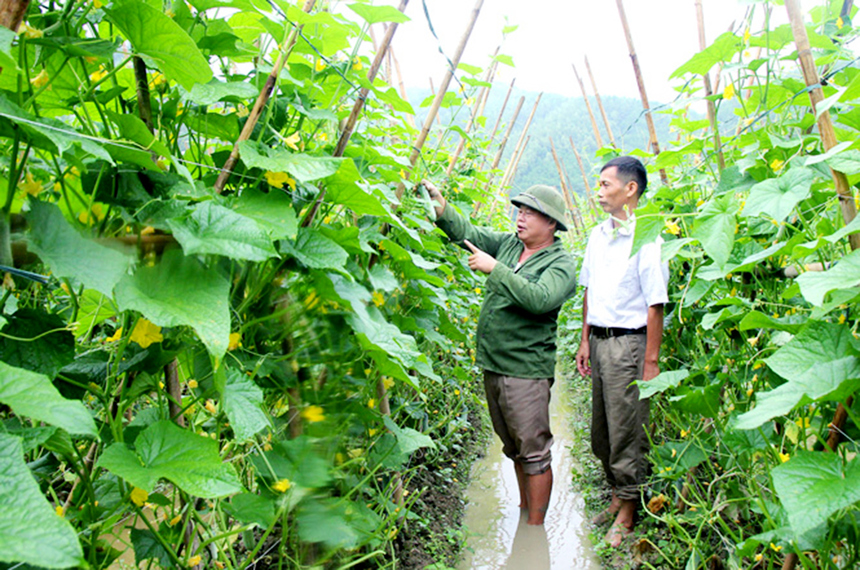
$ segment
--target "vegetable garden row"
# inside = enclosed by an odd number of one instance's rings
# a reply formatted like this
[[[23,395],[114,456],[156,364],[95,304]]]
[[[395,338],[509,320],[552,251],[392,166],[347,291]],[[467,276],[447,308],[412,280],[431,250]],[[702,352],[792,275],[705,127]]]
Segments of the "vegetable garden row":
[[[34,4],[6,2],[0,16],[0,138],[4,187],[0,234],[0,262],[6,272],[0,304],[0,567],[107,568],[129,544],[138,564],[167,567],[396,567],[398,542],[428,523],[419,515],[422,490],[409,484],[430,467],[456,483],[452,458],[462,453],[480,406],[471,346],[481,282],[426,218],[427,203],[404,190],[423,175],[446,183],[448,203],[501,227],[510,226],[500,181],[511,181],[494,160],[500,142],[479,112],[494,66],[510,59],[496,54],[485,70],[465,64],[458,73],[462,93],[449,92],[447,74],[423,128],[414,126],[412,105],[378,71],[403,11],[360,1],[344,6],[277,0],[193,0],[169,4],[140,0],[52,0]],[[829,0],[810,11],[806,28],[824,97],[811,112],[807,85],[796,64],[798,29],[768,24],[777,3],[753,3],[736,30],[722,35],[678,70],[681,96],[670,112],[678,138],[654,159],[646,150],[624,149],[648,160],[654,189],[637,215],[637,243],[662,233],[672,273],[662,374],[642,389],[653,397],[654,463],[646,510],[665,532],[638,544],[653,567],[856,567],[858,563],[858,406],[851,398],[860,383],[860,342],[856,336],[860,267],[847,237],[860,235],[860,221],[850,220],[860,169],[860,74],[852,51],[851,2]],[[700,74],[719,76],[713,122],[688,115],[686,99],[702,97]],[[473,111],[473,125],[429,129],[439,105]],[[588,226],[596,217],[571,199],[572,215]],[[576,334],[578,309],[571,303],[564,318],[569,334]],[[374,53],[368,28],[388,23]],[[827,116],[835,127],[832,140],[817,123]],[[601,162],[621,151],[608,146],[597,153]]]

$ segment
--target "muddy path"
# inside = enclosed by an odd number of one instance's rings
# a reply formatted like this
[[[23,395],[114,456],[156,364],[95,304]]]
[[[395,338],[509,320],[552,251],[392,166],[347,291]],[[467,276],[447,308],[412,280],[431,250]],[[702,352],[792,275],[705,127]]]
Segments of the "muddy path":
[[[583,500],[571,487],[571,472],[576,463],[568,449],[573,441],[571,426],[571,393],[562,378],[553,388],[551,406],[551,428],[554,435],[553,458],[554,485],[551,502],[544,527],[528,526],[517,505],[518,495],[516,478],[512,462],[503,456],[499,440],[494,435],[488,446],[486,454],[473,465],[471,482],[466,492],[467,504],[464,520],[467,540],[459,570],[520,570],[557,570],[575,568],[583,570],[597,570],[601,567],[589,540]]]

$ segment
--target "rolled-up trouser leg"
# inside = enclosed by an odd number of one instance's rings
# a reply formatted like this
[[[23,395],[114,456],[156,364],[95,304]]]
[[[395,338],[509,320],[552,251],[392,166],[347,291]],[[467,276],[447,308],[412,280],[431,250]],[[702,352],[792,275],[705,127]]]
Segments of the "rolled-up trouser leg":
[[[489,371],[484,371],[484,382],[490,416],[496,433],[503,443],[503,453],[522,466],[523,472],[528,475],[535,475],[543,473],[551,466],[551,448],[553,440],[549,422],[549,404],[554,378],[538,379],[526,379],[499,375]]]
[[[617,496],[623,500],[639,500],[641,488],[646,479],[648,443],[646,431],[649,421],[649,401],[639,399],[639,389],[633,382],[642,378],[646,338],[644,334],[601,339],[591,339],[593,380],[599,387],[605,420],[609,452],[607,464],[611,474],[610,483],[614,483]],[[594,374],[595,368],[600,374]]]

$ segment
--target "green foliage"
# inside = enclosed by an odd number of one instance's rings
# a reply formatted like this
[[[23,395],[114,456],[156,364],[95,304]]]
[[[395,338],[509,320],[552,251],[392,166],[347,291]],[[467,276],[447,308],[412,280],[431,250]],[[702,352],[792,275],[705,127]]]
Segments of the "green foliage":
[[[0,231],[16,225],[0,258],[44,277],[37,282],[7,275],[0,307],[0,463],[11,479],[0,492],[2,563],[60,567],[110,568],[122,548],[132,549],[137,564],[248,568],[273,541],[279,566],[307,563],[330,567],[389,566],[403,520],[422,521],[421,488],[410,487],[411,478],[463,453],[477,404],[471,347],[479,281],[469,270],[460,251],[447,246],[412,196],[397,197],[417,132],[403,118],[413,107],[382,79],[366,80],[370,59],[367,23],[408,21],[396,8],[359,3],[305,14],[299,2],[181,2],[167,9],[143,0],[115,0],[109,3],[32,4],[20,35],[0,27],[0,141],[5,192]],[[305,25],[247,141],[238,139],[269,73],[287,45],[294,23]],[[333,156],[342,125],[362,86],[370,88],[360,120],[342,156]],[[485,134],[472,134],[469,166],[491,155]],[[446,156],[422,156],[422,175],[442,178]],[[215,191],[216,179],[235,146],[240,156],[225,188]],[[454,184],[449,201],[467,210],[479,196]],[[463,109],[482,83],[475,80],[463,97],[449,93],[449,110]],[[108,545],[109,535],[128,537]]]

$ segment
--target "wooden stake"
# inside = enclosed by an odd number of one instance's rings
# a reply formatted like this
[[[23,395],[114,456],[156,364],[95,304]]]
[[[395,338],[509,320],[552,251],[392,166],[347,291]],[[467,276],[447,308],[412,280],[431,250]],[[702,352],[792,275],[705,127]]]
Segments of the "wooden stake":
[[[717,153],[720,173],[725,169],[725,161],[721,146],[721,142],[714,103],[712,99],[707,99],[707,111],[714,138],[714,146]],[[704,51],[707,46],[705,33],[702,0],[695,0],[695,4],[698,24],[698,31],[700,50]],[[710,79],[709,73],[705,73],[703,77],[706,96],[709,97],[713,94]]]
[[[810,46],[800,7],[799,0],[786,0],[785,4],[789,17],[805,82],[810,89],[809,94],[813,113],[817,114],[817,105],[823,100],[823,96],[816,67],[810,50]],[[831,169],[831,172],[839,199],[844,223],[849,224],[857,214],[853,192],[850,187],[844,173]],[[837,142],[829,111],[825,110],[818,117],[818,126],[825,152],[836,146]],[[852,250],[860,249],[860,234],[851,234],[848,239]]]
[[[477,118],[481,104],[485,95],[489,92],[489,88],[485,85],[479,93],[479,95],[474,102],[472,108],[470,118],[464,132],[468,135],[473,127]],[[466,138],[462,135],[454,153],[449,160],[449,164],[446,172],[446,176],[450,176],[459,157],[465,147]],[[485,73],[484,82],[488,82],[493,71],[493,65],[491,64]],[[500,46],[496,48],[493,58],[499,53]]]
[[[514,78],[511,82],[498,117],[493,129],[490,137],[490,141],[492,141],[496,134],[501,123],[502,118],[511,94],[516,78]],[[521,100],[525,98],[523,97]]]
[[[581,235],[580,229],[573,214],[573,205],[569,188],[566,183],[565,176],[552,139],[553,138],[549,137],[552,155],[559,175],[561,192],[566,204],[568,212],[568,219],[572,220],[578,235]]]
[[[591,191],[591,187],[584,166],[583,162],[577,149],[572,137],[568,137],[583,178],[584,186],[584,199],[589,203],[592,222],[596,222],[596,210]]]
[[[525,142],[529,128],[533,119],[538,105],[543,93],[539,93],[532,110],[527,120],[516,146],[508,166],[499,187],[500,192],[509,182],[510,174],[510,168],[525,147]],[[491,192],[490,184],[492,180],[488,184],[488,192]],[[501,149],[498,155],[500,157]]]
[[[509,162],[499,188],[500,193],[508,186],[515,176],[518,165],[524,151],[531,137],[527,137],[518,152],[513,156]],[[487,216],[487,221],[491,220],[498,202],[494,201]]]
[[[369,92],[369,87],[363,87],[360,91],[352,110],[346,122],[334,152],[333,157],[342,157],[349,140],[352,134]],[[399,25],[395,22],[388,26],[379,51],[377,51],[368,73],[368,83],[372,84],[375,79],[384,58],[390,47],[393,36]],[[302,227],[309,227],[322,204],[327,192],[324,187],[320,192],[314,204],[305,216],[301,224]],[[402,0],[398,8],[401,12],[405,10],[408,0]]]
[[[3,0],[0,4],[0,25],[4,26],[12,31],[17,33],[19,27],[29,7],[30,0]]]
[[[660,151],[656,131],[651,113],[643,78],[636,53],[623,5],[623,0],[616,0],[617,5],[629,50],[629,52],[642,102],[648,128],[652,150],[655,156],[659,155]],[[661,180],[664,185],[668,185],[668,178],[664,169],[660,169]]]
[[[447,90],[476,22],[484,0],[477,0],[472,12],[466,29],[452,58],[450,67],[446,71],[437,93],[429,110],[420,134],[413,144],[409,159],[411,167],[407,175],[407,180],[417,162],[424,144],[428,136],[432,122],[437,114],[444,96]],[[405,182],[400,182],[396,190],[396,197],[398,201],[402,198],[405,188]]]
[[[525,97],[521,96],[517,106],[509,122],[505,133],[490,168],[490,175],[487,183],[485,195],[493,197],[492,186],[495,176],[494,172],[499,164],[511,132],[515,124],[521,109],[524,103]],[[478,203],[475,208],[475,214],[480,210],[482,203]]]
[[[601,115],[609,137],[610,143],[613,147],[617,147],[608,118],[606,113],[593,75],[586,55],[584,61],[595,95]]]
[[[263,87],[232,151],[221,170],[214,186],[216,193],[221,194],[239,158],[239,143],[249,139],[254,128],[277,83],[281,71],[293,49],[303,25],[296,25],[293,29],[281,50],[274,66]],[[306,0],[302,10],[306,13],[310,12],[316,0]]]
[[[581,90],[582,94],[591,123],[598,148],[602,148],[604,145],[594,114],[588,99],[584,84],[577,71],[575,65],[572,64],[573,71]]]

